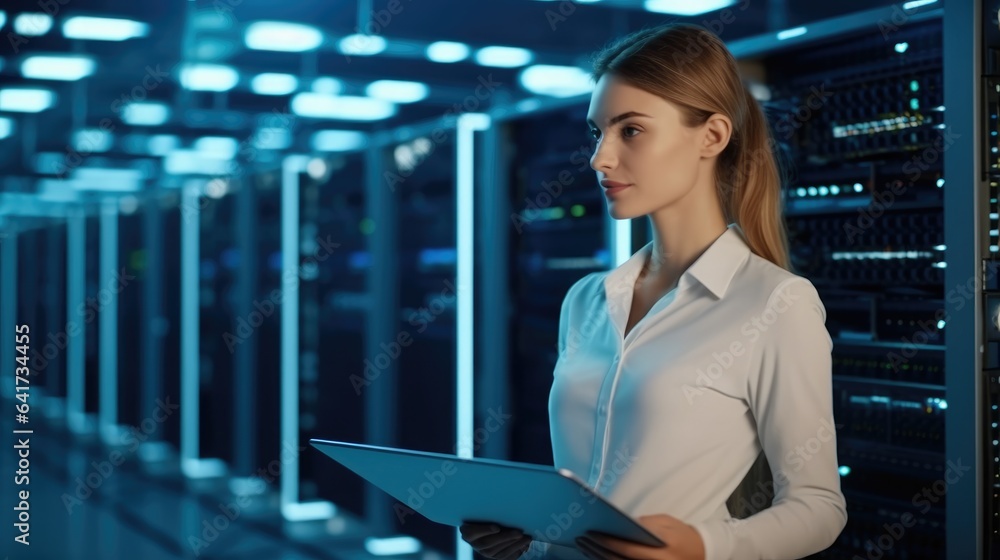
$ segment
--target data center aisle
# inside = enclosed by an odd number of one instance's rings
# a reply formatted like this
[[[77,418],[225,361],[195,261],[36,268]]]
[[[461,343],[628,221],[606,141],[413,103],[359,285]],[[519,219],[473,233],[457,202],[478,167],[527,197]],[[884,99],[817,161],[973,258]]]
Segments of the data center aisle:
[[[365,527],[353,518],[338,518],[332,531],[330,523],[283,524],[274,507],[268,507],[227,494],[223,481],[199,481],[196,485],[183,480],[176,468],[149,469],[126,444],[120,457],[104,446],[67,433],[58,424],[41,421],[41,413],[31,416],[28,485],[16,488],[29,490],[29,547],[13,542],[16,531],[5,531],[0,557],[6,560],[65,560],[114,559],[162,560],[182,558],[260,560],[369,560],[375,558],[408,558],[414,560],[444,560],[443,556],[431,551],[407,555],[375,556],[364,550]],[[2,399],[0,426],[4,452],[0,454],[0,469],[6,478],[18,469],[13,430],[25,428],[14,424],[14,402]],[[4,491],[0,519],[4,527],[13,527],[18,495]]]

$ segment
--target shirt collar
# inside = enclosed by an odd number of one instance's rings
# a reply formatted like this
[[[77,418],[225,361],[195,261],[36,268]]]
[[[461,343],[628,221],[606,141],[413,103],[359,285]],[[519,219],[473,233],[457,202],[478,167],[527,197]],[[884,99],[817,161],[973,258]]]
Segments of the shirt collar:
[[[724,232],[691,264],[678,281],[678,292],[695,282],[701,283],[720,300],[724,296],[737,270],[751,253],[741,230],[737,224],[730,224]],[[610,297],[633,291],[636,280],[653,248],[653,241],[650,241],[620,266],[610,272],[605,280],[606,293]]]

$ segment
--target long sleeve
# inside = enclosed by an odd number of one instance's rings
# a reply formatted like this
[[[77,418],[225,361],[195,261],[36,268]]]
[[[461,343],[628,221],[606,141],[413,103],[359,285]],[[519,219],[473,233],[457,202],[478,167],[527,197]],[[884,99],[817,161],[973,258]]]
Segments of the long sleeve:
[[[823,550],[834,543],[847,523],[846,500],[841,492],[832,404],[832,341],[825,326],[826,311],[812,283],[800,276],[782,282],[772,294],[760,319],[744,329],[744,334],[757,335],[747,380],[747,399],[757,424],[758,435],[772,471],[775,491],[772,506],[744,519],[728,519],[691,523],[704,540],[707,560],[795,560]]]

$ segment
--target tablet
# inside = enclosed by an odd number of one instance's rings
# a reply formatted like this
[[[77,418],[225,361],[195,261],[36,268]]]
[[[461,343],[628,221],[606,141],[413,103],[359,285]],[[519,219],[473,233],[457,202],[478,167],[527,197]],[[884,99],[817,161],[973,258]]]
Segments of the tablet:
[[[664,542],[636,521],[603,498],[572,472],[547,466],[482,458],[464,458],[453,455],[318,439],[311,439],[310,444],[399,501],[393,507],[396,516],[411,515],[415,512],[434,522],[458,527],[464,522],[487,522],[520,529],[535,540],[575,548],[575,539],[588,531],[596,531],[650,546],[665,546]]]

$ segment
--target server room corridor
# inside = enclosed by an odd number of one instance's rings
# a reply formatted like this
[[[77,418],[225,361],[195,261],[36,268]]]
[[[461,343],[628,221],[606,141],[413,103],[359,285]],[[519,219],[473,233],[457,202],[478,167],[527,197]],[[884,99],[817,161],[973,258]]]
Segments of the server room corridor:
[[[325,521],[289,529],[272,507],[239,499],[230,492],[224,480],[207,481],[195,489],[189,486],[175,465],[149,470],[140,468],[136,452],[129,453],[127,446],[114,456],[102,445],[69,435],[58,422],[38,422],[30,438],[30,519],[36,529],[30,535],[30,555],[6,544],[4,549],[10,559],[88,560],[94,558],[141,558],[145,560],[162,560],[182,558],[281,559],[289,560],[378,558],[363,548],[367,530],[359,520],[338,519],[339,526],[329,530]],[[433,560],[443,557],[433,552],[398,556]],[[5,434],[17,428],[8,414],[2,420]],[[0,466],[7,472],[16,471],[7,454]],[[16,507],[16,497],[11,498],[11,507]]]

